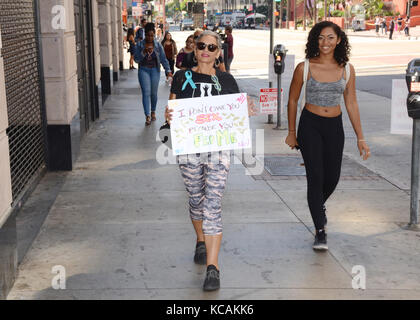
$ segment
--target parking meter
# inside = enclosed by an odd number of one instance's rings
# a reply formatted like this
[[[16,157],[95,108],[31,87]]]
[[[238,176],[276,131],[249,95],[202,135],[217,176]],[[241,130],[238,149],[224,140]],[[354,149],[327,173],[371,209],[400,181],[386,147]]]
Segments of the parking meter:
[[[276,45],[273,50],[274,60],[274,69],[276,74],[280,74],[284,73],[285,66],[285,62],[286,54],[287,51],[284,45],[280,44],[278,45]]]
[[[411,118],[416,119],[420,119],[420,59],[413,59],[408,65],[406,72],[406,81],[409,93],[407,99],[407,108],[408,114]]]
[[[407,108],[408,114],[413,120],[412,149],[411,174],[411,189],[410,212],[410,222],[409,226],[413,226],[416,227],[418,222],[419,200],[418,193],[419,195],[420,167],[420,59],[414,59],[409,62],[406,72],[406,81],[409,93],[407,99]]]
[[[274,47],[273,51],[274,61],[274,70],[277,75],[277,125],[274,129],[278,130],[282,130],[281,123],[281,74],[284,73],[285,67],[285,62],[286,54],[287,50],[284,45],[280,44],[279,44]]]

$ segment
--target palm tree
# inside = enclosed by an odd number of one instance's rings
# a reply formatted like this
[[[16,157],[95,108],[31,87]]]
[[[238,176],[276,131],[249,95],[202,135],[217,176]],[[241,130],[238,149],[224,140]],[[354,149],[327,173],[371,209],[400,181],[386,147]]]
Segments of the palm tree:
[[[366,12],[366,15],[370,18],[374,17],[374,16],[382,14],[383,10],[383,5],[384,5],[382,0],[364,0],[362,4],[365,8]]]

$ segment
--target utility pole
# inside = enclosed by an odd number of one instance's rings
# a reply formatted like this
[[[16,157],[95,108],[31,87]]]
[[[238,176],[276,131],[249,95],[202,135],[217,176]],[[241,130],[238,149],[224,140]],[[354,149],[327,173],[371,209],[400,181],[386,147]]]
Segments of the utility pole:
[[[294,26],[294,30],[297,30],[297,21],[296,6],[296,1],[298,0],[293,0],[293,10]]]
[[[306,31],[306,8],[307,0],[304,0],[303,16],[303,30]]]
[[[324,0],[324,19],[326,22],[327,18],[327,10],[328,12],[327,7],[327,0]]]
[[[286,16],[286,28],[289,29],[290,12],[290,1],[292,0],[287,0],[287,7],[286,11],[287,9]]]

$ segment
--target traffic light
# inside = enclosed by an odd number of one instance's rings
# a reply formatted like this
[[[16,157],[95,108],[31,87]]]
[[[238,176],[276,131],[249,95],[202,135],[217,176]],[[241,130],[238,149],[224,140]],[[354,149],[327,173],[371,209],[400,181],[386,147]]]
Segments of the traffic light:
[[[418,6],[418,0],[413,0],[412,2],[411,0],[411,5],[412,7],[417,6]]]

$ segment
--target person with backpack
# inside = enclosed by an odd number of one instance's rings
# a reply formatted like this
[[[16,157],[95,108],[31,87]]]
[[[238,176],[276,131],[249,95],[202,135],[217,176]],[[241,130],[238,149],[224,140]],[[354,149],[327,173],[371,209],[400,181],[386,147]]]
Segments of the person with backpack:
[[[299,148],[303,157],[307,179],[307,199],[310,211],[315,227],[315,239],[313,245],[313,250],[328,250],[326,229],[327,220],[325,204],[334,191],[339,181],[345,140],[340,102],[343,96],[348,114],[357,138],[357,148],[365,161],[370,155],[370,151],[363,134],[356,95],[354,67],[348,63],[350,51],[350,46],[346,35],[339,26],[329,21],[323,21],[318,23],[311,29],[306,46],[306,60],[296,67],[290,87],[288,106],[288,114],[289,132],[285,142],[292,149]],[[298,131],[296,135],[296,127],[297,105],[302,90],[304,95],[302,106],[303,110],[300,117]]]

